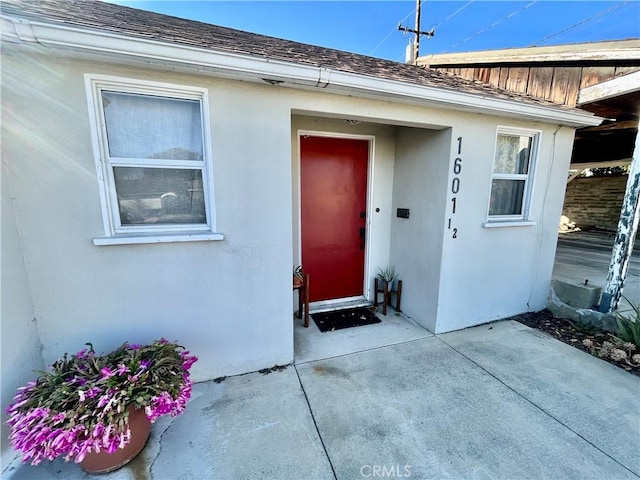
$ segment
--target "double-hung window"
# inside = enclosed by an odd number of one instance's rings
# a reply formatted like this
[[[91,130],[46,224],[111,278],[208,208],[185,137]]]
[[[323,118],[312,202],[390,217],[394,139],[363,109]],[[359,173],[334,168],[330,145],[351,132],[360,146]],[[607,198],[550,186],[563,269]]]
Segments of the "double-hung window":
[[[537,151],[539,132],[499,127],[497,134],[491,183],[491,190],[488,217],[488,224],[495,222],[523,222],[528,221],[531,195],[531,186]]]
[[[103,205],[105,238],[94,239],[95,244],[128,243],[187,240],[212,240],[223,238],[215,232],[210,147],[207,124],[207,95],[205,90],[173,85],[87,75],[89,101],[93,122],[94,145]]]

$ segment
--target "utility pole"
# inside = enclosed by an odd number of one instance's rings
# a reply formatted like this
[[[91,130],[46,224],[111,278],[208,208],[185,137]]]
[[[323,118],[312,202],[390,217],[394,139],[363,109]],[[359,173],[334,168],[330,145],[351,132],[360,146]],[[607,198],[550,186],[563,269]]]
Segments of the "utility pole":
[[[432,29],[429,31],[420,31],[420,24],[421,8],[422,0],[416,0],[416,10],[415,25],[415,29],[404,27],[400,24],[398,26],[398,30],[408,33],[413,33],[415,37],[413,55],[412,63],[415,64],[419,55],[419,44],[421,35],[427,35],[428,37],[432,37],[435,35],[435,31]]]

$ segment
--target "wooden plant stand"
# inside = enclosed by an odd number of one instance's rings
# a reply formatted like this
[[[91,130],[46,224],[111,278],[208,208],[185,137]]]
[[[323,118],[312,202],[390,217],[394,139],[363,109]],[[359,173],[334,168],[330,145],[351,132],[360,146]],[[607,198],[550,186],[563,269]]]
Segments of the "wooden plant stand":
[[[402,280],[397,280],[397,290],[389,290],[388,282],[381,282],[379,278],[376,277],[374,286],[375,290],[374,297],[374,308],[377,308],[378,304],[378,294],[381,293],[383,294],[382,310],[382,314],[386,316],[387,305],[393,306],[391,303],[391,299],[392,295],[396,295],[396,301],[395,310],[398,312],[402,312],[400,306],[401,306],[402,284]],[[383,283],[382,288],[380,288],[380,283]]]
[[[309,274],[305,273],[301,284],[293,287],[294,290],[298,290],[298,307],[297,318],[301,319],[303,310],[304,310],[304,327],[309,327]]]

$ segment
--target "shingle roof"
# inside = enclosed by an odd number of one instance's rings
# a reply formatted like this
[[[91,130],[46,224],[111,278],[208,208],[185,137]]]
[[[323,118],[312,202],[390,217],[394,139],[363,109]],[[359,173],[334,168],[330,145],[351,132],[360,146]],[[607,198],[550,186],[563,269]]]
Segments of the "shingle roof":
[[[206,50],[239,54],[255,57],[266,58],[346,72],[374,78],[398,81],[410,84],[468,93],[487,97],[519,101],[534,105],[551,105],[567,109],[554,103],[490,86],[478,81],[467,80],[451,74],[416,66],[333,49],[325,48],[175,17],[94,0],[4,0],[0,3],[2,15],[86,29],[104,31],[129,37],[190,46]]]

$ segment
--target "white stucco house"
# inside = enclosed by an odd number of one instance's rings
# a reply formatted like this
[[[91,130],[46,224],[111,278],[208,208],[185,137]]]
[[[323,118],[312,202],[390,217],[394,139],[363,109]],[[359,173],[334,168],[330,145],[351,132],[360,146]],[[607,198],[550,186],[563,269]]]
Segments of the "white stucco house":
[[[592,114],[419,67],[267,37],[95,1],[2,1],[2,406],[6,408],[15,388],[33,377],[33,371],[92,340],[97,351],[107,351],[126,340],[139,343],[161,337],[178,340],[200,358],[192,373],[196,382],[292,362],[294,349],[292,267],[301,263],[312,276],[311,300],[321,305],[371,301],[377,268],[393,264],[403,280],[402,311],[433,332],[442,333],[546,307],[559,223],[575,127],[600,124]],[[336,287],[335,277],[348,279]]]

